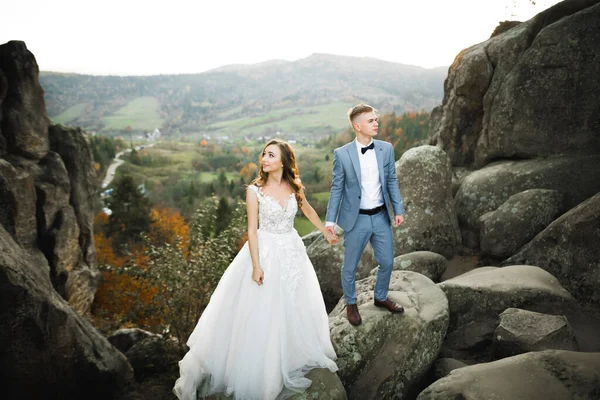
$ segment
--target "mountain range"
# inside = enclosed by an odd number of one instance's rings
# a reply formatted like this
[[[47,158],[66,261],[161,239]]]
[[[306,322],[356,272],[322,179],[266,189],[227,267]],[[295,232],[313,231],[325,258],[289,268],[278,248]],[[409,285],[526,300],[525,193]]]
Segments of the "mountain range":
[[[48,114],[54,122],[78,126],[108,135],[117,135],[127,131],[146,132],[158,128],[165,135],[255,136],[269,134],[281,131],[289,134],[322,136],[330,134],[346,127],[346,110],[358,102],[367,102],[383,113],[429,110],[442,102],[443,84],[448,67],[428,69],[375,59],[324,54],[314,54],[306,58],[294,61],[273,60],[251,65],[228,65],[197,74],[142,76],[99,76],[45,72],[40,72],[40,81],[44,90]]]

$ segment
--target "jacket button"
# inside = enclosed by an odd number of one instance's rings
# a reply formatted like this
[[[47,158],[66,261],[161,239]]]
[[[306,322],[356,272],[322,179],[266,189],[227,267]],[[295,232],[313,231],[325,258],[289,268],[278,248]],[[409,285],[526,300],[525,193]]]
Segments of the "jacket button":
[[[359,199],[361,199],[361,196],[358,196]]]

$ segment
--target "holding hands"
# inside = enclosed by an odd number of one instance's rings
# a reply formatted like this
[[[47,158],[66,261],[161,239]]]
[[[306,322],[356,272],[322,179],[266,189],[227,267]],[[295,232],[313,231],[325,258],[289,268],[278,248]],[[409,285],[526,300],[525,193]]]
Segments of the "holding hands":
[[[323,232],[326,239],[330,245],[334,245],[338,243],[338,238],[336,234],[333,226],[328,226],[324,232]]]

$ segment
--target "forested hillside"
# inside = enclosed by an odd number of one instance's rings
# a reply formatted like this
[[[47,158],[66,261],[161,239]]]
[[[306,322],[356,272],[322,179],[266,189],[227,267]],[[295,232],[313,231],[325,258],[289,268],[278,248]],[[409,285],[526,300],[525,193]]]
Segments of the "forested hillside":
[[[54,122],[80,126],[88,130],[111,134],[119,134],[127,131],[146,132],[158,128],[166,135],[256,136],[273,134],[278,131],[295,134],[299,138],[328,136],[346,126],[345,111],[351,106],[360,101],[372,103],[383,113],[430,110],[441,102],[446,67],[427,69],[372,59],[315,54],[307,58],[292,62],[273,61],[252,65],[233,65],[194,75],[168,75],[131,77],[78,75],[43,72],[39,78],[44,89],[48,113]]]

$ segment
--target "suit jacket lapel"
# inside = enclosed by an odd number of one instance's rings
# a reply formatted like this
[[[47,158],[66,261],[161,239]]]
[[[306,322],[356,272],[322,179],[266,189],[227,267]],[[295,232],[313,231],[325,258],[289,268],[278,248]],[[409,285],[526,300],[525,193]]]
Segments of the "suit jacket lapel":
[[[374,149],[376,153],[376,156],[379,173],[379,178],[382,189],[382,191],[385,186],[385,179],[383,165],[383,160],[384,156],[383,152],[383,148],[379,142],[375,141],[374,142],[375,144]]]
[[[361,174],[360,161],[359,161],[355,142],[353,141],[347,146],[347,150],[351,161],[358,179],[359,185],[361,184]]]

